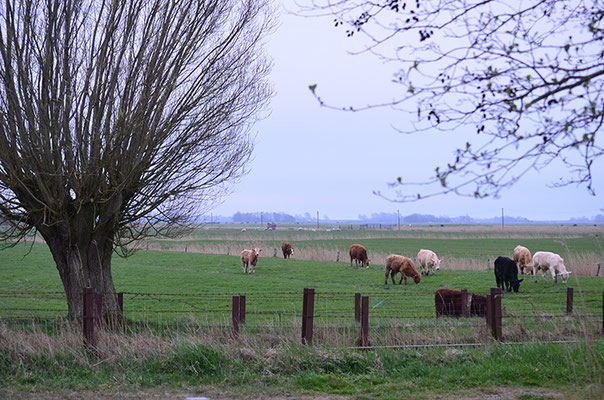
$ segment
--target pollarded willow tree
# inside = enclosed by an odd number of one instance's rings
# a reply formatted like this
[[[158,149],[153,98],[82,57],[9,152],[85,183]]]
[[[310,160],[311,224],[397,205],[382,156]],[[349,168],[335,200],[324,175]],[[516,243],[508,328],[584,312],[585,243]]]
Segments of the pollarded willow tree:
[[[148,236],[171,234],[191,221],[200,206],[212,205],[224,192],[226,184],[242,175],[254,144],[249,130],[265,108],[273,90],[267,82],[270,63],[262,54],[263,39],[272,26],[270,5],[264,0],[18,0],[4,0],[0,12],[0,215],[3,244],[11,245],[35,231],[41,235],[50,249],[64,287],[70,317],[77,318],[82,315],[81,292],[88,285],[104,293],[105,317],[117,315],[117,302],[111,271],[112,252],[127,255],[131,243]]]
[[[403,132],[424,132],[436,129],[447,132],[473,131],[476,136],[460,144],[446,164],[436,167],[433,175],[422,182],[412,183],[401,176],[393,184],[397,189],[396,200],[409,201],[450,192],[475,197],[496,196],[502,188],[511,186],[528,171],[562,163],[568,171],[554,185],[579,184],[593,194],[594,161],[603,154],[602,140],[599,136],[604,118],[604,3],[600,0],[538,0],[516,1],[487,0],[382,0],[373,2],[364,0],[316,0],[311,5],[301,6],[301,14],[315,16],[332,16],[336,26],[362,45],[360,52],[368,52],[396,67],[393,83],[400,86],[399,97],[383,104],[358,107],[347,105],[335,106],[319,96],[316,84],[311,89],[323,106],[351,110],[388,106],[411,113],[412,128],[400,127]],[[410,189],[416,184],[427,185],[417,193]]]

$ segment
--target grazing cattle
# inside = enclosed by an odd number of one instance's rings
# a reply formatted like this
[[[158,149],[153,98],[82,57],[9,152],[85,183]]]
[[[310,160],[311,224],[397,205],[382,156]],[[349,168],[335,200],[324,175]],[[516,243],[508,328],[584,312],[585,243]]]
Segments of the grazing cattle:
[[[507,292],[512,292],[510,291],[518,292],[520,283],[524,279],[518,280],[518,271],[516,263],[511,259],[507,257],[503,257],[499,256],[495,261],[494,266],[494,272],[496,279],[497,287],[504,289],[504,285]]]
[[[242,266],[244,274],[255,274],[255,267],[257,263],[259,255],[262,250],[263,249],[255,248],[251,250],[246,249],[241,252],[241,256]]]
[[[551,271],[553,283],[557,283],[557,277],[558,275],[562,276],[562,282],[566,283],[571,272],[566,270],[563,259],[557,254],[551,252],[539,251],[534,254],[532,259],[533,265],[533,276],[536,284],[538,282],[537,275],[536,277],[537,271],[541,271],[544,282],[547,283],[546,276],[547,270]]]
[[[290,258],[293,254],[294,256],[294,250],[292,246],[289,242],[283,242],[281,248],[283,253],[284,259]]]
[[[438,317],[442,315],[451,316],[461,316],[464,314],[462,308],[462,290],[444,289],[440,289],[435,292],[435,300],[436,316]],[[468,314],[471,316],[482,317],[486,316],[487,304],[487,296],[467,292],[467,300]]]
[[[351,261],[350,260],[350,264],[351,268],[354,259],[356,267],[358,267],[360,263],[367,268],[369,268],[370,260],[367,255],[367,251],[365,247],[358,244],[354,244],[350,246],[349,253]]]
[[[404,279],[406,286],[407,284],[407,277],[413,278],[414,282],[418,285],[421,281],[421,277],[414,265],[413,261],[409,258],[400,255],[390,254],[386,259],[386,263],[385,284],[389,283],[388,282],[388,275],[390,274],[393,284],[395,284],[395,280],[394,276],[399,272],[401,273],[401,278],[398,285],[400,285]]]
[[[435,271],[440,269],[440,261],[435,253],[431,250],[421,249],[417,255],[417,262],[420,268],[422,275],[429,275],[430,270],[432,270],[432,274],[435,275]]]
[[[531,254],[529,250],[525,247],[519,245],[515,247],[513,254],[513,259],[517,264],[521,274],[527,273],[531,273],[533,268],[532,263]]]

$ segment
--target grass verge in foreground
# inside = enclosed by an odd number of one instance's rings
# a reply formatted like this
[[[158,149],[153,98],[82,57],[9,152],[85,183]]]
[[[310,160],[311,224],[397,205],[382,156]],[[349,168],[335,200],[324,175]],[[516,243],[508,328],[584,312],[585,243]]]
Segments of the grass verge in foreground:
[[[94,354],[83,350],[78,332],[64,334],[58,346],[52,338],[40,331],[32,332],[35,338],[27,338],[23,332],[13,332],[4,325],[0,334],[0,388],[19,392],[46,391],[89,391],[102,390],[131,391],[159,388],[196,388],[231,397],[254,397],[289,394],[304,395],[328,394],[365,399],[417,398],[456,393],[474,388],[513,386],[554,389],[567,394],[569,398],[602,398],[602,363],[604,359],[604,342],[595,340],[585,343],[508,345],[490,344],[475,348],[376,349],[363,351],[331,346],[304,346],[288,341],[268,344],[248,341],[244,336],[239,342],[202,343],[193,336],[160,337],[151,332],[129,336],[119,335],[105,337],[107,345]],[[31,346],[32,339],[41,345]]]

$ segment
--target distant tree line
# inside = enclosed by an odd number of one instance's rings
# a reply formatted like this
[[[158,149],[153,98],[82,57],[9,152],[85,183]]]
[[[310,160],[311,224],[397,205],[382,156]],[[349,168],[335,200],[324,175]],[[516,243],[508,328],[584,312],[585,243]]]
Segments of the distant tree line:
[[[315,223],[316,219],[308,213],[293,216],[289,214],[281,212],[237,212],[231,217],[214,216],[214,221],[218,221],[224,223],[261,223],[265,224],[270,222],[279,224],[310,223]],[[424,214],[415,213],[404,216],[400,214],[400,222],[402,225],[415,224],[475,224],[479,223],[498,224],[501,222],[501,216],[495,216],[488,218],[474,218],[467,215],[463,216],[437,216],[429,214]],[[365,215],[358,215],[357,219],[343,220],[337,222],[388,223],[397,224],[399,216],[396,212],[391,213],[381,212],[379,213],[373,213],[369,216]],[[560,222],[564,221],[563,219],[544,221],[536,221],[520,216],[505,216],[505,223],[514,224],[541,222]],[[593,217],[574,217],[565,220],[574,223],[604,223],[604,214],[599,214]],[[320,219],[320,223],[329,223],[334,221],[325,216]]]
[[[280,212],[258,212],[246,213],[238,212],[233,215],[233,223],[266,223],[270,222],[277,223],[296,223],[296,218],[292,215]]]

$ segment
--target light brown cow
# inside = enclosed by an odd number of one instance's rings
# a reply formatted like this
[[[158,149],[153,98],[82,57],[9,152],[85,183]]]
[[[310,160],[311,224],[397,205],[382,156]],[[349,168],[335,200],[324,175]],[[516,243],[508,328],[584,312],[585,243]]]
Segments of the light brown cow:
[[[281,247],[283,253],[284,259],[290,258],[293,254],[294,256],[294,250],[292,246],[289,242],[283,242]]]
[[[360,263],[367,268],[369,268],[370,260],[367,255],[367,251],[365,247],[359,244],[352,244],[349,250],[349,254],[351,259],[350,264],[351,268],[354,259],[356,267],[358,267]]]
[[[515,247],[513,254],[513,259],[516,263],[519,269],[521,274],[527,273],[532,273],[533,267],[531,255],[530,251],[525,247],[519,245]]]
[[[255,267],[257,263],[259,255],[262,250],[263,249],[255,248],[251,250],[246,249],[241,252],[241,256],[242,266],[244,274],[252,274],[252,270],[255,276]]]
[[[440,269],[440,261],[435,253],[431,250],[421,249],[417,255],[417,262],[420,268],[421,274],[427,276],[432,270],[432,275],[435,275],[435,271]]]
[[[421,281],[421,276],[418,272],[412,260],[411,259],[400,255],[390,254],[386,259],[386,263],[385,284],[389,283],[388,282],[388,275],[390,274],[393,284],[395,284],[395,280],[394,276],[399,272],[401,273],[401,278],[399,282],[399,286],[404,279],[406,286],[407,282],[407,277],[413,278],[414,282],[418,285]]]

